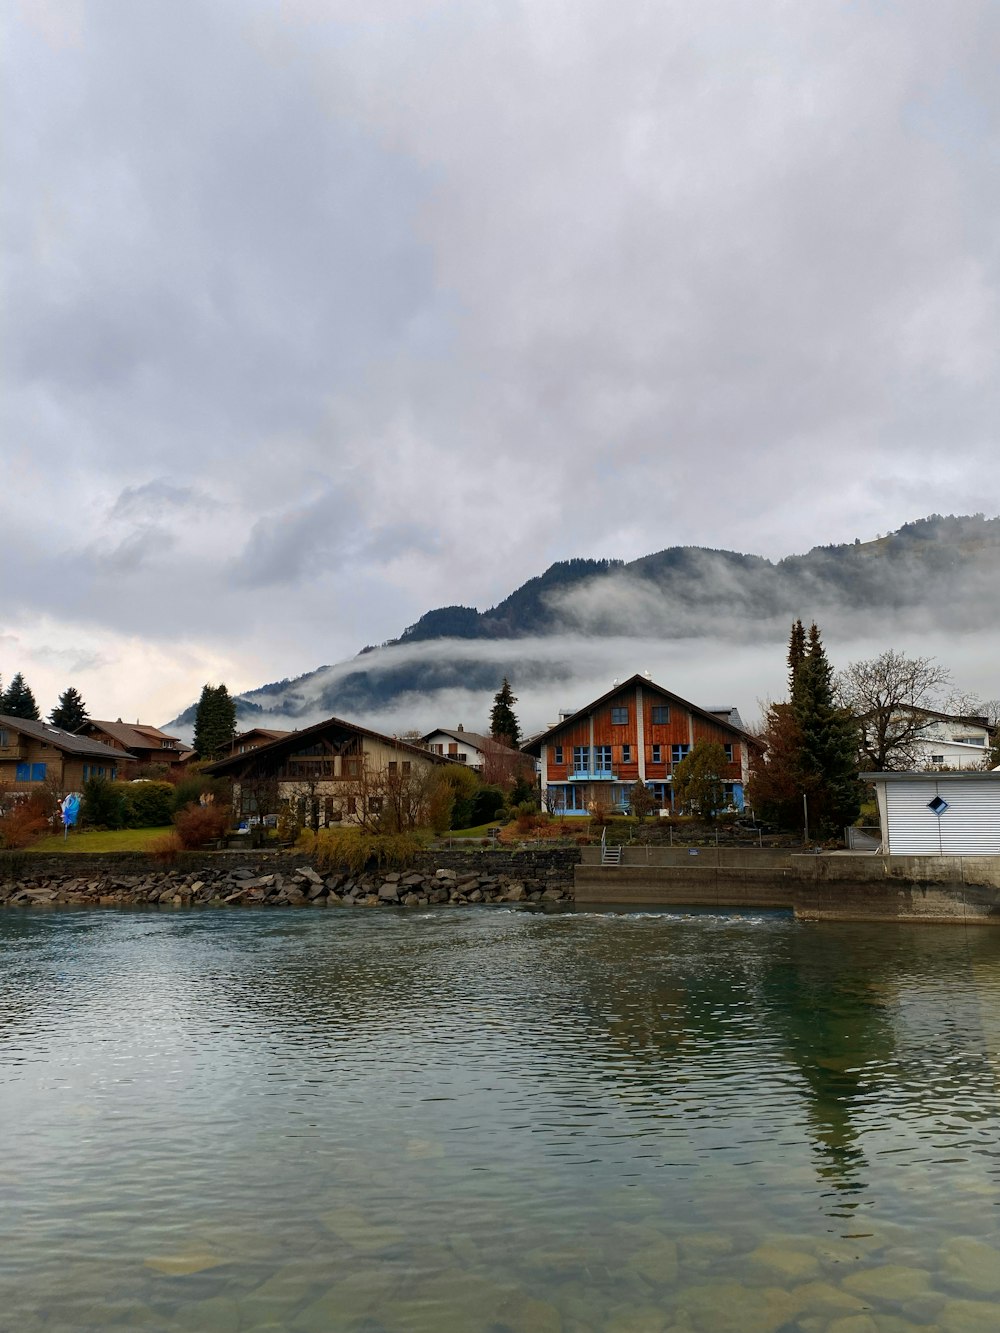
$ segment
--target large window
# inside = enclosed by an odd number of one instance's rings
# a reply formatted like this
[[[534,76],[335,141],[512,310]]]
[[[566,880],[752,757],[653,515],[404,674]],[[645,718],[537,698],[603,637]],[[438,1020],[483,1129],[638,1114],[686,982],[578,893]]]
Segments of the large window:
[[[575,746],[573,749],[573,767],[575,772],[589,772],[589,747],[585,746]]]
[[[15,781],[20,782],[45,782],[47,773],[47,765],[43,763],[30,763],[21,762],[16,764]]]
[[[674,744],[671,748],[671,758],[673,764],[678,764],[688,755],[690,748],[690,744]]]
[[[600,745],[595,747],[594,754],[594,771],[597,773],[606,773],[610,774],[612,770],[612,747],[609,745]]]
[[[627,725],[628,721],[628,707],[619,706],[611,708],[611,721],[613,725]]]
[[[654,705],[651,710],[651,720],[654,725],[660,725],[668,723],[670,719],[670,710],[668,705]]]

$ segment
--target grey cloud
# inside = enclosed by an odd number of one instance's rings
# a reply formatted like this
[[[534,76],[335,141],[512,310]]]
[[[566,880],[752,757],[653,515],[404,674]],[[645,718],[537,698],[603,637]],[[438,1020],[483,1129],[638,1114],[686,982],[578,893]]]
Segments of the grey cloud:
[[[771,555],[887,530],[924,513],[986,509],[1000,489],[996,212],[1000,90],[993,70],[1000,15],[987,0],[822,6],[677,0],[613,9],[602,0],[471,7],[398,0],[390,7],[305,0],[277,8],[258,0],[133,5],[80,0],[71,32],[58,6],[9,16],[4,212],[8,323],[2,430],[28,464],[8,467],[0,493],[0,524],[18,536],[19,572],[0,569],[4,609],[48,608],[71,623],[169,639],[180,625],[207,650],[280,639],[279,675],[293,641],[305,667],[391,635],[435,604],[492,602],[555,559],[579,554],[633,557],[682,541]],[[623,584],[620,603],[566,605],[567,625],[613,628],[665,613]],[[354,500],[327,522],[308,477],[346,477]],[[83,552],[72,596],[60,560]],[[262,613],[261,588],[282,593]],[[44,533],[25,518],[44,511]]]

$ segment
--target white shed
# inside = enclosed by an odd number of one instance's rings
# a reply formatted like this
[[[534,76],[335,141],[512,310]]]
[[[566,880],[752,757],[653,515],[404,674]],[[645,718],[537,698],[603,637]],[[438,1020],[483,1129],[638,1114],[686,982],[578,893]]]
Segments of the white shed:
[[[887,772],[861,774],[862,778],[875,783],[880,815],[883,853],[898,855],[1000,855],[1000,771],[966,771],[957,772]]]

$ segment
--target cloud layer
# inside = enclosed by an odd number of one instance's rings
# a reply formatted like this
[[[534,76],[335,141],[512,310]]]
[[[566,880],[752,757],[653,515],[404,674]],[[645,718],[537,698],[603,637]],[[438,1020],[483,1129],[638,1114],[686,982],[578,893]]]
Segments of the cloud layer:
[[[437,603],[490,604],[554,559],[578,555],[633,557],[680,542],[778,555],[824,542],[868,538],[927,512],[993,510],[1000,491],[997,244],[1000,13],[986,0],[809,6],[718,0],[611,7],[605,3],[310,0],[156,0],[136,7],[109,0],[25,0],[5,17],[5,310],[0,673],[23,669],[48,699],[73,679],[99,712],[169,715],[220,674],[236,690],[338,659],[391,636]]]

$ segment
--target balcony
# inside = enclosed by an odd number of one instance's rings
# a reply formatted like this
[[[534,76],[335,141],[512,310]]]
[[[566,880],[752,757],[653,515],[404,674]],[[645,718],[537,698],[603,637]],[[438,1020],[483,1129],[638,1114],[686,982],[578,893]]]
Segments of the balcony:
[[[567,774],[567,780],[572,782],[589,781],[602,781],[611,782],[618,781],[617,774],[611,769],[592,770],[574,769]]]

